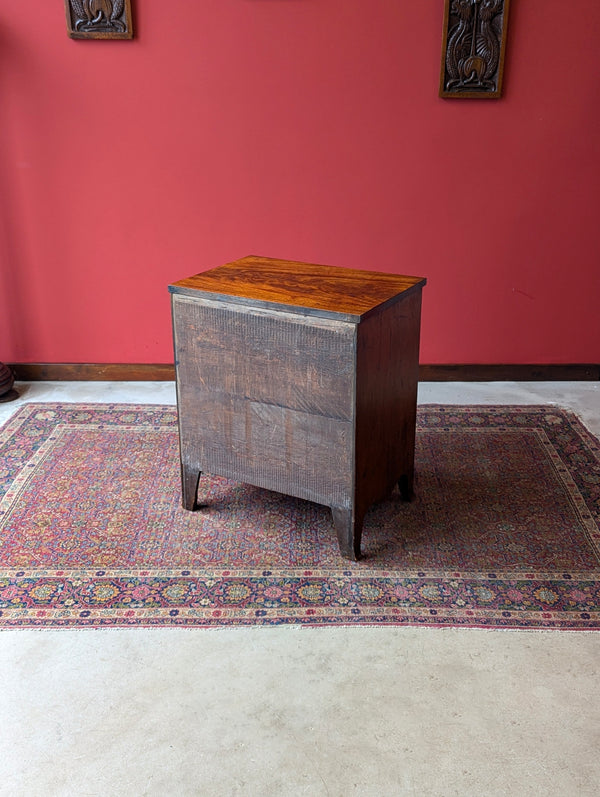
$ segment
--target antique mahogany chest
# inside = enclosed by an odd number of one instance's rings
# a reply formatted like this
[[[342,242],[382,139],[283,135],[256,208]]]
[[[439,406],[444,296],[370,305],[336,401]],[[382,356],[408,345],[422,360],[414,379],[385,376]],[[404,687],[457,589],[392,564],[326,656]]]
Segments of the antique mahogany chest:
[[[200,475],[203,471],[330,506],[342,556],[359,559],[363,518],[370,504],[387,496],[397,484],[407,497],[412,491],[413,477],[421,295],[426,279],[251,256],[170,284],[175,353],[183,502],[185,509],[196,509]]]

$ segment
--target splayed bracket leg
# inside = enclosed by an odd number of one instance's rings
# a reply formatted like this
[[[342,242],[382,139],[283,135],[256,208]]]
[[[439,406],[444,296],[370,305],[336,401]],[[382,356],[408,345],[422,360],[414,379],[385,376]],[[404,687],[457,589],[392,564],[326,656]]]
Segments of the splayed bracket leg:
[[[363,517],[351,509],[332,507],[332,517],[338,540],[341,555],[345,558],[354,561],[358,561],[361,557],[361,537],[362,533]]]
[[[199,482],[202,472],[197,469],[182,465],[181,470],[182,492],[182,505],[185,510],[192,511],[199,508],[197,500],[197,494]]]

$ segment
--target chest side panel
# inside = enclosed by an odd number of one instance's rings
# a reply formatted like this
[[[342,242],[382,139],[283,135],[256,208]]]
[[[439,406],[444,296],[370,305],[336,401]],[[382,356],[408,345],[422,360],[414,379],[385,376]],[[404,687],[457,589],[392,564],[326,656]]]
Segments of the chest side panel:
[[[400,476],[413,473],[419,356],[421,291],[402,299],[394,306],[361,324],[358,343],[357,364],[356,452],[358,477],[367,503],[386,497]]]

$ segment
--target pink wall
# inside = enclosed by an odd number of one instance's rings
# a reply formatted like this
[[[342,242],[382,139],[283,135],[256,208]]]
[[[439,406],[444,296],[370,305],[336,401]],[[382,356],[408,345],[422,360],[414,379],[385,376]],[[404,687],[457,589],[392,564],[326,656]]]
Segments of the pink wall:
[[[450,101],[437,98],[444,0],[146,0],[136,3],[136,38],[133,42],[75,41],[68,39],[61,1],[28,3],[0,0],[0,359],[6,362],[172,362],[168,282],[250,253],[426,276],[421,357],[423,363],[541,363],[600,362],[600,239],[598,213],[600,178],[600,8],[596,0],[512,0],[503,100]]]

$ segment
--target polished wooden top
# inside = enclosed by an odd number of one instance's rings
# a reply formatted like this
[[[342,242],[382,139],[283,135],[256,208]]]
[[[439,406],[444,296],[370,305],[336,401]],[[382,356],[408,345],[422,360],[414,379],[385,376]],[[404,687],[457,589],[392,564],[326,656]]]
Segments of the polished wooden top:
[[[343,320],[358,321],[383,305],[393,302],[408,291],[422,288],[427,281],[423,278],[282,260],[258,256],[248,256],[235,261],[176,282],[168,287],[171,293],[226,300],[247,305],[249,301],[259,306],[283,309],[308,315],[331,317]]]

